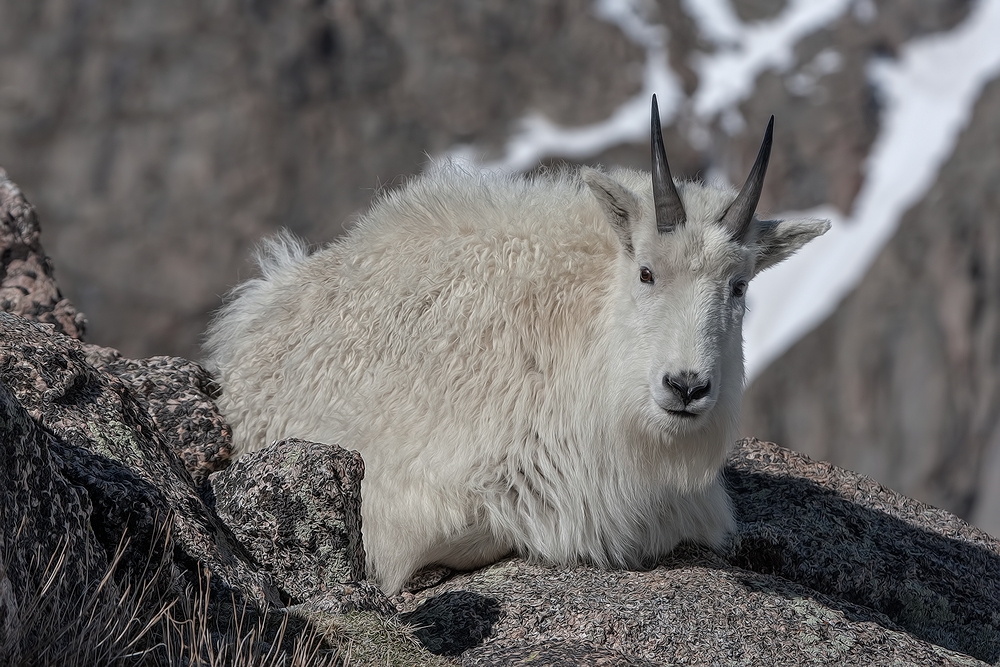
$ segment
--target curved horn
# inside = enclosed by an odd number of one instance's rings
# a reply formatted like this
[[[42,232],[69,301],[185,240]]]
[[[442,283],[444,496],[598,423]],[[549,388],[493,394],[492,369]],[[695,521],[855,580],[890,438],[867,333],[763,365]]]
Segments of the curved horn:
[[[671,176],[665,153],[660,123],[660,118],[655,93],[652,98],[651,122],[652,183],[656,225],[659,233],[667,233],[684,224],[686,220],[686,214]]]
[[[742,243],[747,240],[754,214],[762,191],[763,183],[769,160],[772,143],[774,115],[772,115],[767,126],[756,160],[744,185],[734,201],[722,216],[721,223],[732,230],[734,239]]]

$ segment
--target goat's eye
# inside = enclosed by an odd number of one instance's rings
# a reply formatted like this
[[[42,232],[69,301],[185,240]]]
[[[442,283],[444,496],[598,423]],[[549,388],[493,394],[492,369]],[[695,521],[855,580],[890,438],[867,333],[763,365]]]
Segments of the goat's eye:
[[[732,293],[734,297],[739,298],[745,296],[747,289],[748,284],[746,280],[741,279],[732,284]]]
[[[650,269],[646,267],[641,267],[639,274],[640,281],[647,284],[654,284],[654,278],[652,273]]]

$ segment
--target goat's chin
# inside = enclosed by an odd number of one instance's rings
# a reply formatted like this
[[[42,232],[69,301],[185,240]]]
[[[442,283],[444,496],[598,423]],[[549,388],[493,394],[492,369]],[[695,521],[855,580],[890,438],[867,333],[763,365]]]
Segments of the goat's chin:
[[[657,400],[653,399],[649,408],[653,421],[659,430],[678,435],[688,435],[704,429],[711,421],[715,401],[710,405],[694,410],[677,409],[674,405],[661,405]]]

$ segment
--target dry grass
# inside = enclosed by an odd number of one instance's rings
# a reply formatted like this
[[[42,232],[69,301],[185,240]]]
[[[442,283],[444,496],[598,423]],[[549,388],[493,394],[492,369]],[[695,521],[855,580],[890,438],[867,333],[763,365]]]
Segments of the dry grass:
[[[200,667],[219,667],[231,665],[263,667],[321,667],[343,664],[336,649],[331,647],[327,636],[305,621],[282,610],[273,610],[262,613],[246,604],[231,603],[223,614],[211,613],[208,577],[200,579],[200,589],[180,597],[172,610],[164,616],[158,628],[161,644],[156,649],[167,664],[188,664]],[[225,614],[226,622],[220,619]]]
[[[0,665],[7,667],[64,667],[181,665],[191,667],[253,666],[266,667],[301,667],[345,664],[323,634],[302,619],[279,610],[261,613],[247,605],[212,605],[208,577],[200,579],[196,592],[189,588],[179,595],[171,584],[171,566],[167,557],[149,563],[137,581],[115,579],[128,543],[124,539],[107,569],[98,581],[82,581],[66,574],[69,539],[64,539],[48,559],[37,550],[26,568],[26,591],[17,591],[11,578],[14,553],[0,554]],[[169,534],[163,534],[163,544],[171,545]]]
[[[328,665],[406,667],[413,665],[441,666],[453,664],[424,650],[408,628],[395,619],[372,612],[355,612],[340,616],[305,614],[292,609],[261,611],[245,603],[213,601],[208,571],[198,578],[197,589],[189,585],[179,593],[169,555],[173,547],[167,527],[157,542],[164,545],[159,560],[150,556],[140,577],[118,576],[129,541],[123,539],[107,569],[97,581],[82,581],[71,572],[88,570],[69,566],[69,538],[62,539],[54,553],[46,559],[38,547],[25,568],[25,591],[17,591],[11,577],[14,553],[0,553],[0,664],[4,667],[143,667],[164,665],[190,667],[324,667]],[[21,530],[5,545],[18,544]]]
[[[170,603],[163,599],[164,562],[158,563],[141,577],[138,584],[128,583],[122,588],[113,580],[127,545],[124,539],[103,575],[95,582],[66,575],[70,541],[66,535],[47,559],[39,548],[34,551],[23,572],[25,590],[17,591],[11,579],[14,553],[0,554],[0,586],[5,592],[0,608],[3,619],[3,634],[0,638],[0,663],[14,667],[33,665],[58,665],[67,667],[99,665],[132,665],[153,664],[144,661],[148,646],[146,640],[152,629],[170,609]],[[21,535],[20,529],[11,542],[17,544]],[[84,564],[83,571],[91,569]]]
[[[316,627],[339,646],[340,655],[346,667],[409,667],[417,665],[425,667],[444,667],[455,663],[427,651],[416,638],[409,627],[403,625],[395,618],[386,618],[374,612],[352,612],[341,616],[316,617],[311,619]]]

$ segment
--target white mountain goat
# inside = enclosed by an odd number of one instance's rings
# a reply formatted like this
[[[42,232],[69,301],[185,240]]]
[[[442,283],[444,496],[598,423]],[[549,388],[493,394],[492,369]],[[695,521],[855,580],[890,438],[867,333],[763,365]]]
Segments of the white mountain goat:
[[[811,220],[763,221],[754,216],[771,148],[773,117],[749,177],[739,193],[670,178],[654,96],[652,115],[652,175],[630,170],[566,170],[530,177],[467,172],[455,166],[435,170],[382,197],[346,237],[313,254],[287,233],[269,242],[259,258],[262,277],[238,286],[207,332],[207,350],[223,391],[219,404],[232,426],[237,452],[244,453],[289,436],[357,448],[364,457],[363,530],[370,573],[388,593],[396,592],[417,569],[433,562],[460,569],[476,568],[512,552],[551,563],[588,562],[604,567],[646,567],[685,539],[720,547],[734,520],[719,471],[735,438],[744,379],[742,325],[749,279],[827,230],[828,222]]]

